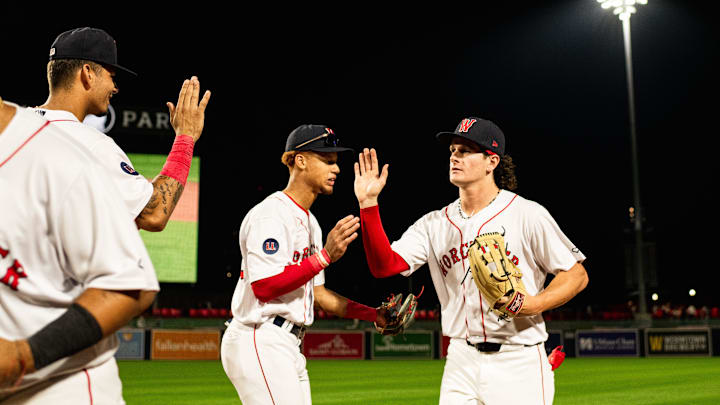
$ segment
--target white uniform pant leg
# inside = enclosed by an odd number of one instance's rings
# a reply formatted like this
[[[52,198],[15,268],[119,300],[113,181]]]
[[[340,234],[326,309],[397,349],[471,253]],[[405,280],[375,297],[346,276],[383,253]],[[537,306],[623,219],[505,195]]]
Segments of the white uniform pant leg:
[[[99,366],[56,377],[30,387],[10,397],[1,404],[6,405],[96,405],[100,404],[119,405],[125,405],[122,395],[122,384],[119,377],[117,364],[114,358],[110,359]]]
[[[221,357],[224,370],[235,387],[244,405],[311,405],[310,388],[305,359],[299,349],[299,340],[287,331],[269,323],[246,326],[233,321],[223,337],[221,352]]]
[[[460,404],[505,405],[552,405],[554,394],[554,376],[542,344],[529,347],[504,345],[500,352],[483,353],[470,346],[462,339],[452,339],[448,351],[448,356],[441,384],[440,405]]]

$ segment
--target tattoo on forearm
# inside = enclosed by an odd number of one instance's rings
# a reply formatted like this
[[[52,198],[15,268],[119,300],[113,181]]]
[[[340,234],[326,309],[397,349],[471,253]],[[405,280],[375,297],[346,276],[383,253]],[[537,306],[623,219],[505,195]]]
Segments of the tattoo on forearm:
[[[156,210],[161,209],[165,216],[170,216],[175,208],[179,200],[184,189],[184,187],[179,181],[167,176],[160,175],[153,181],[153,194],[143,210],[140,216],[148,216],[153,214]]]

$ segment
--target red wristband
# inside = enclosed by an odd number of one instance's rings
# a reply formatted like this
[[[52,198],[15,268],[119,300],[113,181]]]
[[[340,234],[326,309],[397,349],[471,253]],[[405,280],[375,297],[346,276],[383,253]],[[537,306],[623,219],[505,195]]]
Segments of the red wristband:
[[[366,320],[364,321],[375,322],[377,318],[377,310],[373,308],[358,303],[348,299],[346,310],[344,318]]]
[[[162,175],[170,177],[178,181],[185,187],[192,159],[194,144],[193,138],[187,135],[177,135],[173,144],[172,148],[160,173]]]

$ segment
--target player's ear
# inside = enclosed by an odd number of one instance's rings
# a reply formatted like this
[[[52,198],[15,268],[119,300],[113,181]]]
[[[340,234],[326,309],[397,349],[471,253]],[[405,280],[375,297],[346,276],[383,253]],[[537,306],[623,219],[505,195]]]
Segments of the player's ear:
[[[302,170],[304,170],[307,166],[307,162],[308,164],[307,157],[303,154],[299,153],[295,155],[295,166]]]
[[[95,82],[96,76],[92,66],[86,63],[82,65],[79,73],[81,82],[83,86],[86,90],[90,88]]]

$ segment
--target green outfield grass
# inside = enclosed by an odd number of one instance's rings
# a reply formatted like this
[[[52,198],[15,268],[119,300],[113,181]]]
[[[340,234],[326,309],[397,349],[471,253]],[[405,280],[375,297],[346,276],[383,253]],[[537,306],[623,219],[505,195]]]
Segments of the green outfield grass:
[[[707,358],[655,358],[583,359],[569,358],[556,372],[556,389],[555,404],[600,404],[604,405],[665,404],[720,404],[720,357]],[[389,361],[350,361],[310,360],[308,364],[314,405],[347,404],[414,405],[437,404],[444,361],[437,360]],[[128,405],[223,404],[240,404],[236,392],[226,376],[219,361],[119,361],[120,373],[124,386],[124,396]]]
[[[169,221],[163,232],[148,232],[141,229],[140,234],[149,253],[159,281],[164,282],[185,282],[194,283],[197,279],[197,257],[198,223],[194,222]]]

